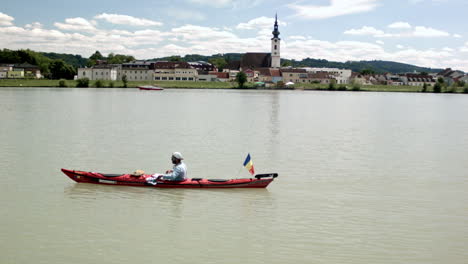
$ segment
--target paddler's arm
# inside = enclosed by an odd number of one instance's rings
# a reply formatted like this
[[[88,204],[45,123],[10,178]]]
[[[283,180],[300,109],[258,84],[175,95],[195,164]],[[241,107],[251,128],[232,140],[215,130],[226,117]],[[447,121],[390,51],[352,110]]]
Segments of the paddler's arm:
[[[179,178],[183,173],[183,169],[177,166],[178,167],[175,167],[173,171],[171,172],[160,176],[160,179],[167,180],[175,180]]]

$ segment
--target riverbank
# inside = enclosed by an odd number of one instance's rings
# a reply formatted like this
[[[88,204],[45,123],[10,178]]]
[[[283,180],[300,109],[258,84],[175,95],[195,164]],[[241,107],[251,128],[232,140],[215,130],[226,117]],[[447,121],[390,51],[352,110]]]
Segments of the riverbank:
[[[335,85],[331,87],[325,84],[295,84],[294,86],[290,86],[289,89],[306,90],[350,91],[382,92],[430,92],[434,92],[433,87],[429,87],[424,91],[422,86],[402,86],[380,85]],[[145,85],[151,85],[166,88],[202,89],[232,89],[237,88],[237,83],[233,82],[207,82],[173,81],[138,81],[134,82],[130,81],[126,84],[128,88],[134,88]],[[6,79],[0,79],[0,87],[69,87],[73,88],[77,86],[77,81],[73,80],[66,80],[62,81],[58,80],[47,80],[43,79],[39,80],[33,79],[14,80]],[[100,81],[100,83],[91,80],[88,87],[105,88],[117,88],[125,86],[122,81]],[[468,93],[468,88],[464,87],[444,87],[441,92],[444,93]],[[248,83],[245,87],[251,89],[256,88],[253,83]]]

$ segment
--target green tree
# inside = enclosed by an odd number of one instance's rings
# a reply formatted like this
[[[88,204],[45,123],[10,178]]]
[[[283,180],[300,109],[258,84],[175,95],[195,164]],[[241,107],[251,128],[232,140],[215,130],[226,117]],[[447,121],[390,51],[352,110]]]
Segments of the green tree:
[[[123,55],[119,54],[110,53],[107,58],[107,63],[110,64],[120,64],[129,62],[134,61],[135,61],[135,58],[132,56]]]
[[[222,72],[224,68],[225,68],[227,64],[226,60],[222,57],[217,57],[215,58],[209,59],[208,62],[216,66],[217,69],[218,67],[218,71]]]
[[[336,81],[335,80],[331,80],[328,86],[328,90],[336,90],[336,86],[335,85]]]
[[[104,85],[102,80],[96,80],[94,84],[95,87],[98,88],[102,88]]]
[[[368,75],[375,74],[375,71],[371,69],[364,69],[359,72],[363,75]]]
[[[281,67],[288,67],[293,66],[291,61],[283,59],[282,61],[281,59]]]
[[[62,60],[54,60],[49,66],[51,77],[53,79],[73,79],[76,73],[76,71],[72,66],[68,65]]]
[[[174,62],[178,62],[183,61],[181,57],[182,56],[171,56],[169,59],[169,61]]]
[[[244,88],[244,85],[247,81],[247,76],[244,72],[240,72],[236,75],[235,79],[238,84],[239,89],[240,88]]]
[[[441,93],[442,89],[442,86],[440,82],[439,81],[435,83],[433,88],[433,92],[436,93]]]
[[[428,83],[424,83],[422,88],[421,92],[427,92],[428,85],[426,84]]]
[[[127,88],[128,84],[127,76],[125,75],[122,76],[123,87],[126,88]]]

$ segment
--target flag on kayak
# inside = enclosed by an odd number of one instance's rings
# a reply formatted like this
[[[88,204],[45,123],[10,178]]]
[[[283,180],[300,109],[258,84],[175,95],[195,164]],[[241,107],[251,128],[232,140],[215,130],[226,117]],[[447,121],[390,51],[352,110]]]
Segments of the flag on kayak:
[[[250,154],[248,154],[245,161],[244,162],[243,166],[253,175],[255,174],[253,163],[251,159]]]

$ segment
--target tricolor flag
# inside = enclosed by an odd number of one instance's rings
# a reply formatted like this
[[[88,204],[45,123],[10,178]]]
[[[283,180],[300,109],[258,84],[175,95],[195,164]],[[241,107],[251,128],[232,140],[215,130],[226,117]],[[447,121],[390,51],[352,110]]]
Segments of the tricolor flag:
[[[253,175],[255,174],[253,163],[251,159],[250,154],[248,154],[244,162],[243,166]]]

